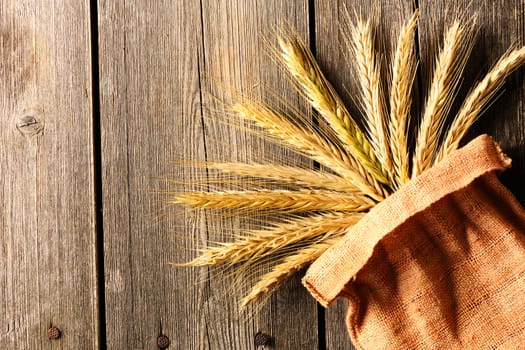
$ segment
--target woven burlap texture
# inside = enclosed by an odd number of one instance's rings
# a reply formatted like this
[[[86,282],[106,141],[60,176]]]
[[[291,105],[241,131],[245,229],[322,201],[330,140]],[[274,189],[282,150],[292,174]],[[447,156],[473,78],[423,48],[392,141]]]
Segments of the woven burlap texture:
[[[498,180],[497,173],[509,167],[511,162],[489,136],[482,135],[457,151],[446,160],[411,181],[372,210],[337,243],[311,265],[302,282],[320,303],[327,306],[338,296],[348,299],[347,325],[353,344],[360,349],[525,349],[525,212],[515,198]]]

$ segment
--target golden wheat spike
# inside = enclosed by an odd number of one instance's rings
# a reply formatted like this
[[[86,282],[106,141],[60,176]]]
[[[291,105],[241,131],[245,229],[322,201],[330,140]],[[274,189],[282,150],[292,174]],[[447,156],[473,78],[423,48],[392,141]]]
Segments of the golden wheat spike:
[[[261,178],[277,181],[279,183],[299,185],[311,188],[321,188],[335,191],[355,193],[361,192],[360,189],[348,181],[337,175],[323,171],[307,169],[303,168],[273,164],[268,165],[264,164],[256,164],[234,163],[226,162],[220,163],[208,162],[206,164],[209,169],[217,169],[224,173],[229,173],[234,175]]]
[[[445,35],[443,46],[438,56],[422,120],[418,132],[413,162],[413,167],[412,176],[416,176],[431,166],[437,149],[439,137],[444,121],[449,111],[460,81],[462,72],[465,66],[468,57],[473,45],[473,21],[463,24],[457,19],[448,30]]]
[[[286,212],[309,211],[353,211],[358,212],[370,209],[375,204],[372,200],[366,197],[353,194],[322,190],[301,190],[297,191],[281,190],[261,190],[257,191],[220,191],[214,192],[198,191],[185,193],[177,195],[169,202],[172,204],[179,204],[206,209],[230,209],[251,210],[278,209]]]
[[[366,136],[351,117],[349,113],[339,97],[320,69],[311,52],[302,41],[297,38],[293,38],[289,36],[280,36],[278,39],[281,51],[280,60],[297,83],[298,89],[314,108],[327,122],[353,158],[352,165],[357,169],[359,174],[365,179],[379,192],[383,192],[382,187],[378,182],[388,185],[389,181]]]
[[[390,105],[391,111],[389,120],[390,140],[390,149],[392,153],[393,173],[393,183],[398,187],[410,180],[409,167],[408,124],[410,117],[410,108],[412,103],[411,92],[416,73],[417,65],[417,61],[415,51],[415,35],[419,13],[417,9],[410,19],[403,27],[400,32],[394,57],[392,67],[392,80],[390,98]]]
[[[268,227],[256,230],[248,230],[245,235],[239,236],[234,242],[220,243],[216,246],[203,249],[200,255],[193,260],[187,263],[179,264],[179,266],[212,266],[224,264],[231,265],[244,262],[253,262],[263,257],[275,253],[284,248],[322,236],[329,236],[343,231],[354,224],[362,217],[363,213],[332,212],[334,213],[323,213],[314,215],[307,217],[298,217],[274,224]]]
[[[378,201],[384,198],[385,194],[381,187],[377,182],[371,183],[364,178],[354,165],[355,161],[343,150],[338,146],[312,129],[308,129],[293,122],[289,119],[265,106],[245,98],[243,101],[233,106],[231,109],[244,119],[252,121],[258,126],[262,128],[270,135],[277,138],[285,144],[294,149],[309,155],[312,159],[329,168],[357,187],[362,191]]]
[[[385,125],[387,115],[384,96],[381,84],[381,61],[377,58],[374,46],[375,42],[375,31],[371,18],[366,21],[358,20],[356,24],[351,26],[350,33],[344,36],[346,44],[354,59],[354,64],[362,98],[361,101],[365,114],[367,122],[367,127],[374,152],[380,162],[385,175],[390,176],[392,165],[388,132]]]
[[[436,161],[437,162],[442,160],[458,147],[459,143],[489,101],[503,84],[506,77],[525,62],[525,46],[509,52],[500,58],[494,66],[469,94],[465,100],[451,126],[440,148]]]
[[[268,296],[286,280],[298,271],[309,265],[312,261],[316,259],[330,247],[338,242],[344,233],[343,233],[312,244],[304,248],[298,249],[295,253],[284,258],[282,262],[273,267],[273,269],[268,273],[262,276],[258,283],[251,289],[250,293],[243,298],[241,302],[241,307],[246,307],[251,303],[258,300],[263,297]]]

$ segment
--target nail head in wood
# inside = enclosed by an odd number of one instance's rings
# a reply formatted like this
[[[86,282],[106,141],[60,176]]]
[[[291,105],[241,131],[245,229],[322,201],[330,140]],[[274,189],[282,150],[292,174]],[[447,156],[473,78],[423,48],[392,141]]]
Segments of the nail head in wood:
[[[48,329],[47,332],[49,339],[54,340],[59,339],[61,335],[61,330],[60,332],[59,328],[53,326]]]
[[[170,342],[169,338],[165,335],[160,335],[157,339],[157,346],[161,349],[165,349],[169,347],[170,343]]]
[[[258,346],[262,346],[271,345],[272,339],[273,338],[269,335],[261,332],[259,332],[255,335],[254,339],[255,345]]]

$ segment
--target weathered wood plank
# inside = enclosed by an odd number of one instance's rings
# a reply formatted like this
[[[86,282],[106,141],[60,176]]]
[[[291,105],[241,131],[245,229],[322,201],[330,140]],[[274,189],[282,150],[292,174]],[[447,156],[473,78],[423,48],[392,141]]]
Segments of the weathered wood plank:
[[[181,248],[175,244],[176,227],[183,226],[193,230],[190,234],[195,238],[204,223],[199,217],[181,215],[156,219],[164,210],[164,205],[152,191],[158,188],[160,178],[171,173],[173,166],[169,163],[184,157],[204,159],[201,125],[199,87],[199,59],[201,24],[199,3],[195,1],[157,2],[146,1],[118,2],[100,0],[99,5],[101,111],[102,160],[103,164],[104,236],[106,311],[108,348],[145,349],[156,349],[157,337],[162,333],[170,338],[174,348],[187,349],[209,349],[204,316],[203,291],[195,288],[196,275],[193,270],[170,267],[168,261],[188,261],[193,252]],[[175,179],[192,177],[184,170],[178,170],[174,175]],[[167,189],[167,183],[161,180],[160,188]]]
[[[377,48],[383,52],[383,61],[388,63],[391,59],[400,27],[410,16],[414,10],[412,1],[349,1],[341,0],[335,1],[315,0],[315,40],[316,56],[330,81],[341,95],[353,117],[358,120],[362,119],[358,104],[360,98],[351,65],[352,59],[346,49],[340,29],[345,23],[344,18],[346,9],[352,17],[356,14],[366,19],[373,12],[378,19],[377,35],[380,40]],[[347,303],[343,300],[339,300],[325,311],[326,349],[352,349],[345,322]]]
[[[207,276],[206,270],[175,268],[168,266],[168,261],[189,261],[201,238],[206,237],[207,222],[193,212],[178,211],[155,223],[152,217],[164,211],[163,204],[147,190],[159,187],[157,177],[169,174],[178,179],[194,181],[199,178],[190,168],[175,168],[169,162],[180,159],[206,159],[205,146],[210,155],[218,153],[221,146],[236,153],[252,153],[250,143],[230,144],[229,136],[201,118],[199,84],[204,85],[218,71],[247,86],[272,76],[257,60],[263,46],[257,31],[271,28],[270,23],[276,23],[296,11],[301,13],[302,32],[307,25],[306,6],[286,5],[282,2],[268,3],[258,9],[255,3],[237,2],[202,3],[205,37],[201,38],[201,8],[197,2],[155,3],[141,1],[130,4],[99,1],[100,54],[101,72],[102,145],[107,324],[108,347],[154,348],[157,336],[162,332],[171,338],[177,348],[217,349],[222,348],[249,348],[253,346],[253,337],[258,330],[273,334],[277,349],[317,346],[317,319],[315,305],[296,280],[292,291],[282,292],[270,302],[272,313],[263,311],[252,319],[237,316],[234,306],[225,302],[220,275],[203,285],[195,282]],[[238,64],[243,64],[244,73],[239,73]],[[203,91],[211,91],[210,86],[203,86]],[[175,236],[187,237],[183,242]],[[253,72],[252,80],[245,74]],[[167,182],[159,185],[167,189]]]
[[[92,117],[90,22],[89,1],[63,2],[26,1],[1,1],[0,6],[0,106],[3,116],[0,120],[0,138],[2,143],[0,155],[0,193],[2,205],[0,211],[0,301],[0,349],[93,349],[98,347],[99,328],[96,268],[96,248]],[[62,338],[52,341],[48,339],[47,330],[52,324],[62,330]]]
[[[297,105],[297,95],[272,62],[265,49],[263,40],[264,36],[274,45],[273,31],[286,24],[292,26],[308,41],[308,1],[290,1],[275,0],[262,2],[241,0],[213,1],[204,0],[202,4],[204,53],[202,63],[203,90],[228,101],[229,90],[236,90],[264,99],[275,99],[275,95],[293,105]],[[207,299],[218,301],[208,307],[210,347],[220,349],[248,349],[253,347],[253,337],[259,330],[274,337],[274,349],[316,349],[318,345],[316,304],[296,278],[279,291],[269,300],[267,305],[252,318],[246,319],[245,314],[239,319],[234,318],[236,312],[227,311],[226,305],[239,300],[220,298],[227,288],[227,282],[223,281],[220,275],[211,275]],[[278,148],[267,144],[240,129],[228,127],[215,120],[207,113],[204,121],[207,159],[212,160],[223,159],[277,162],[286,161],[290,163],[298,162],[297,157]],[[238,231],[238,223],[224,223],[216,227],[209,221],[209,240],[224,239],[231,230]],[[214,99],[205,94],[203,103],[220,113],[225,113],[219,104],[214,103]],[[249,287],[256,281],[251,278],[243,282]],[[295,106],[307,111],[303,106]]]

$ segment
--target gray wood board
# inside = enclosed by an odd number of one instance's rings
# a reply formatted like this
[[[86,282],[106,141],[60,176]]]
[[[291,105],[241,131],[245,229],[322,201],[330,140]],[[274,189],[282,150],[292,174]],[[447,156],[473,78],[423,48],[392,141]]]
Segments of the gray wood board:
[[[107,340],[109,348],[155,348],[156,340],[161,333],[166,334],[177,348],[221,349],[232,348],[244,349],[253,347],[254,336],[260,330],[274,337],[275,349],[317,348],[317,308],[313,301],[295,280],[270,300],[267,306],[254,315],[239,315],[236,306],[238,300],[224,297],[228,290],[221,275],[210,273],[205,269],[176,268],[168,265],[169,261],[188,262],[207,239],[217,239],[213,232],[238,230],[238,222],[216,220],[178,207],[167,210],[162,192],[167,189],[186,190],[197,187],[203,175],[190,167],[173,165],[173,161],[213,158],[225,153],[222,158],[245,159],[254,155],[271,154],[272,149],[238,130],[233,131],[215,120],[209,109],[213,102],[210,93],[232,89],[250,90],[251,84],[264,83],[277,88],[273,72],[263,51],[264,44],[261,35],[269,33],[275,23],[290,21],[304,33],[308,23],[306,3],[286,4],[285,0],[261,3],[241,1],[156,3],[145,1],[122,3],[99,1],[101,111],[103,179]],[[173,185],[169,179],[183,183]]]
[[[0,158],[1,189],[0,272],[0,348],[5,349],[91,349],[99,347],[99,327],[96,267],[96,245],[94,187],[91,60],[89,1],[80,1],[68,3],[58,2],[51,6],[46,2],[34,1],[3,1],[0,6],[0,109],[3,113],[0,130],[2,143]],[[61,329],[62,337],[57,340],[48,339],[47,330],[51,325]]]
[[[298,103],[298,97],[269,55],[265,42],[275,46],[274,32],[284,25],[292,26],[308,41],[308,9],[306,0],[293,2],[276,0],[262,2],[237,0],[233,1],[203,1],[203,46],[201,83],[203,90],[205,147],[207,160],[218,160],[268,162],[294,164],[303,160],[294,155],[268,143],[241,128],[229,127],[222,117],[228,113],[216,101],[215,96],[228,103],[237,92],[254,96],[264,101],[283,102],[307,113],[306,109]],[[228,305],[237,304],[239,297],[246,293],[258,278],[250,276],[243,280],[233,293],[233,298],[221,298],[230,281],[213,272],[207,285],[209,298],[216,301],[217,305],[209,305],[208,311],[211,348],[226,348],[243,349],[253,347],[254,336],[259,330],[273,337],[273,349],[318,348],[317,323],[317,308],[314,301],[301,286],[298,278],[293,279],[279,291],[252,317],[242,313],[239,319],[235,317],[238,313],[237,309]],[[242,222],[235,220],[218,221],[212,217],[207,218],[207,240],[223,240],[233,232],[238,232]],[[227,332],[223,326],[229,322],[233,328]]]
[[[162,177],[168,175],[169,163],[187,152],[193,157],[202,158],[203,152],[199,100],[198,45],[200,39],[200,6],[196,1],[172,2],[136,1],[132,2],[98,1],[99,50],[100,72],[104,247],[107,346],[111,349],[155,349],[158,336],[165,333],[178,348],[205,348],[207,344],[202,309],[203,292],[194,288],[194,277],[189,272],[169,266],[170,261],[187,258],[189,254],[175,245],[175,225],[199,220],[193,217],[163,216],[163,203],[155,191],[168,183]],[[189,230],[196,230],[190,223]]]

